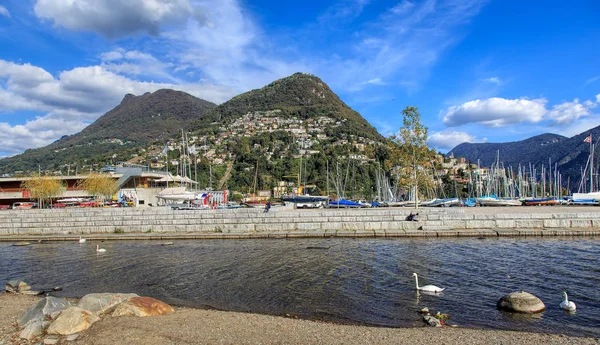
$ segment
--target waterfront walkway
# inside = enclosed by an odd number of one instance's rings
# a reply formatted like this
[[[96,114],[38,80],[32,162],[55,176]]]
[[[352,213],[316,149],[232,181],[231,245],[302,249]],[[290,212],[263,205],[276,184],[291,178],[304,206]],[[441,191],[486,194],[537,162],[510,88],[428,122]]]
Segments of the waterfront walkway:
[[[0,212],[0,241],[61,240],[73,240],[82,235],[89,239],[100,240],[128,240],[151,239],[158,240],[181,239],[303,238],[344,237],[356,238],[369,237],[460,237],[535,236],[600,236],[600,209],[593,207],[553,207],[457,208],[424,208],[417,210],[405,208],[299,210],[276,208],[267,213],[260,209],[204,210],[186,210],[174,211],[168,208],[156,208],[104,209],[9,210]],[[404,221],[411,211],[419,213],[419,222]]]

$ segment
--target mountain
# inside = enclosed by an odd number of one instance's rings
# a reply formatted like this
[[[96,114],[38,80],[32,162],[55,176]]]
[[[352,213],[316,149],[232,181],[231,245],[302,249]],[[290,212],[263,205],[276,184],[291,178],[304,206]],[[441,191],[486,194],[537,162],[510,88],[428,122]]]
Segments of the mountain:
[[[600,138],[600,125],[570,138],[554,134],[542,134],[522,141],[503,143],[462,143],[448,152],[456,157],[464,157],[473,164],[479,161],[482,166],[489,166],[496,161],[497,154],[499,154],[499,160],[507,167],[517,168],[519,164],[528,167],[530,163],[539,167],[543,164],[547,167],[550,159],[553,164],[558,163],[558,169],[561,173],[564,181],[570,180],[570,187],[577,185],[581,178],[581,170],[585,168],[590,152],[590,145],[582,141],[591,133],[593,138]],[[595,150],[594,159],[596,163],[600,162],[599,150]]]
[[[450,151],[455,157],[464,157],[475,164],[479,159],[481,166],[489,166],[496,161],[498,152],[500,152],[500,160],[506,164],[510,161],[535,163],[544,158],[539,156],[539,151],[550,145],[558,143],[569,139],[556,134],[546,133],[521,141],[502,143],[463,143],[457,146]],[[549,161],[545,158],[546,163]]]
[[[78,133],[70,136],[65,136],[50,145],[36,149],[30,149],[21,154],[0,160],[0,173],[13,173],[17,171],[28,171],[37,169],[38,164],[46,169],[55,169],[61,165],[78,163],[83,165],[84,161],[90,165],[108,163],[115,154],[119,158],[124,159],[136,148],[143,147],[155,141],[165,141],[178,135],[182,128],[187,128],[192,121],[203,118],[203,114],[216,107],[215,104],[195,97],[184,92],[166,89],[162,89],[153,93],[149,93],[139,96],[127,94],[119,105],[102,116]]]
[[[316,118],[322,116],[327,116],[344,122],[338,131],[348,134],[358,135],[381,142],[384,138],[360,114],[349,107],[319,78],[313,75],[302,73],[296,73],[288,77],[277,80],[262,88],[243,93],[220,105],[206,114],[206,118],[209,118],[221,124],[227,124],[248,113],[255,112],[279,110],[278,116],[287,118],[294,117],[302,119]],[[196,129],[206,126],[207,122],[196,121],[195,125]]]
[[[313,185],[311,192],[323,193],[327,190],[339,190],[342,185],[363,196],[377,190],[377,186],[373,184],[380,169],[376,161],[381,161],[387,154],[385,139],[358,113],[349,107],[319,78],[308,74],[297,73],[257,89],[241,94],[218,106],[178,91],[162,90],[140,96],[126,95],[121,104],[75,135],[64,137],[52,144],[42,148],[29,150],[20,155],[0,160],[0,173],[37,171],[39,165],[43,170],[58,173],[59,168],[64,173],[75,166],[80,170],[97,169],[106,164],[128,161],[132,163],[160,166],[166,162],[164,156],[158,157],[167,140],[172,139],[167,161],[176,162],[180,159],[179,143],[181,128],[190,134],[190,145],[195,145],[200,152],[197,166],[192,169],[201,186],[223,187],[246,192],[263,189],[272,189],[281,181],[296,182],[301,173],[303,185]],[[328,171],[336,172],[336,180],[328,184]],[[178,166],[169,163],[170,172],[177,173]]]

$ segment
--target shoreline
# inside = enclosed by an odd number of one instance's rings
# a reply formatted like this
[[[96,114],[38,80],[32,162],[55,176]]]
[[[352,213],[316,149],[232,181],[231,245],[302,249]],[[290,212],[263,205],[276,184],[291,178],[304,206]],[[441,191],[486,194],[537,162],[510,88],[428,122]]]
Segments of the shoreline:
[[[82,236],[87,240],[94,241],[131,241],[144,240],[161,241],[184,240],[220,240],[271,239],[303,239],[312,238],[319,239],[348,238],[357,239],[362,238],[366,239],[389,238],[407,238],[411,239],[420,238],[478,238],[482,239],[491,238],[537,237],[550,238],[562,237],[569,238],[595,238],[600,236],[600,230],[591,231],[585,228],[577,229],[526,229],[470,230],[416,231],[381,231],[377,232],[371,231],[303,232],[271,233],[237,233],[232,234],[214,233],[195,233],[155,234],[138,233],[120,234],[86,234]],[[28,246],[39,242],[69,242],[79,240],[81,235],[33,235],[26,235],[0,236],[0,242],[29,242]]]
[[[588,337],[578,337],[556,334],[454,327],[435,328],[431,327],[392,328],[341,324],[259,314],[179,307],[175,307],[175,312],[171,314],[141,318],[131,317],[104,317],[89,329],[81,333],[77,340],[70,342],[62,342],[58,344],[72,344],[103,345],[125,343],[135,345],[191,344],[373,344],[550,344],[599,344],[596,339]],[[40,297],[3,293],[0,297],[0,340],[4,344],[38,344],[39,340],[30,342],[13,338],[20,331],[13,325],[21,313]]]

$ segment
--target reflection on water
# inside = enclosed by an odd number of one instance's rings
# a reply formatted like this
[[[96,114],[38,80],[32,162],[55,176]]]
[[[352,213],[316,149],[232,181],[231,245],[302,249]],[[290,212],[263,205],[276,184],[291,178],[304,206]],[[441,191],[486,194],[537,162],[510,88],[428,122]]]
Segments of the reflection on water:
[[[80,245],[76,242],[36,244],[28,247],[14,247],[7,243],[0,243],[0,282],[12,279],[23,279],[37,288],[61,286],[65,289],[56,295],[78,297],[91,292],[131,292],[155,297],[176,305],[283,315],[287,314],[305,318],[396,327],[423,325],[417,311],[423,307],[451,314],[451,322],[463,326],[600,336],[600,268],[599,264],[600,248],[598,239],[501,239],[333,239],[176,241],[173,246],[163,246],[157,241],[116,241],[103,243],[106,253],[95,253],[95,242]],[[535,316],[504,313],[496,310],[496,302],[502,295],[519,290],[531,292],[545,302],[548,310]],[[433,284],[447,288],[442,294],[417,293],[411,272],[418,272],[421,285]],[[559,307],[562,290],[578,305],[576,314],[565,313]]]

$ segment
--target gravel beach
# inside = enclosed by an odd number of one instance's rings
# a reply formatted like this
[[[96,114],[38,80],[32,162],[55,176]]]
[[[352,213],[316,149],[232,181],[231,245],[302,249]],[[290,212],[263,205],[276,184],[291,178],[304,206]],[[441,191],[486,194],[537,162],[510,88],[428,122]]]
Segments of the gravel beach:
[[[561,335],[506,331],[484,330],[445,327],[441,328],[422,327],[412,328],[392,328],[352,326],[254,314],[185,308],[176,308],[175,312],[168,315],[142,318],[126,317],[113,318],[105,317],[83,333],[75,341],[69,342],[62,340],[59,344],[113,345],[118,344],[140,345],[195,344],[489,344],[600,344],[596,339],[572,337]],[[40,344],[40,338],[29,342],[18,338],[18,329],[14,325],[19,315],[39,297],[10,294],[1,294],[0,299],[0,345],[27,344]]]

